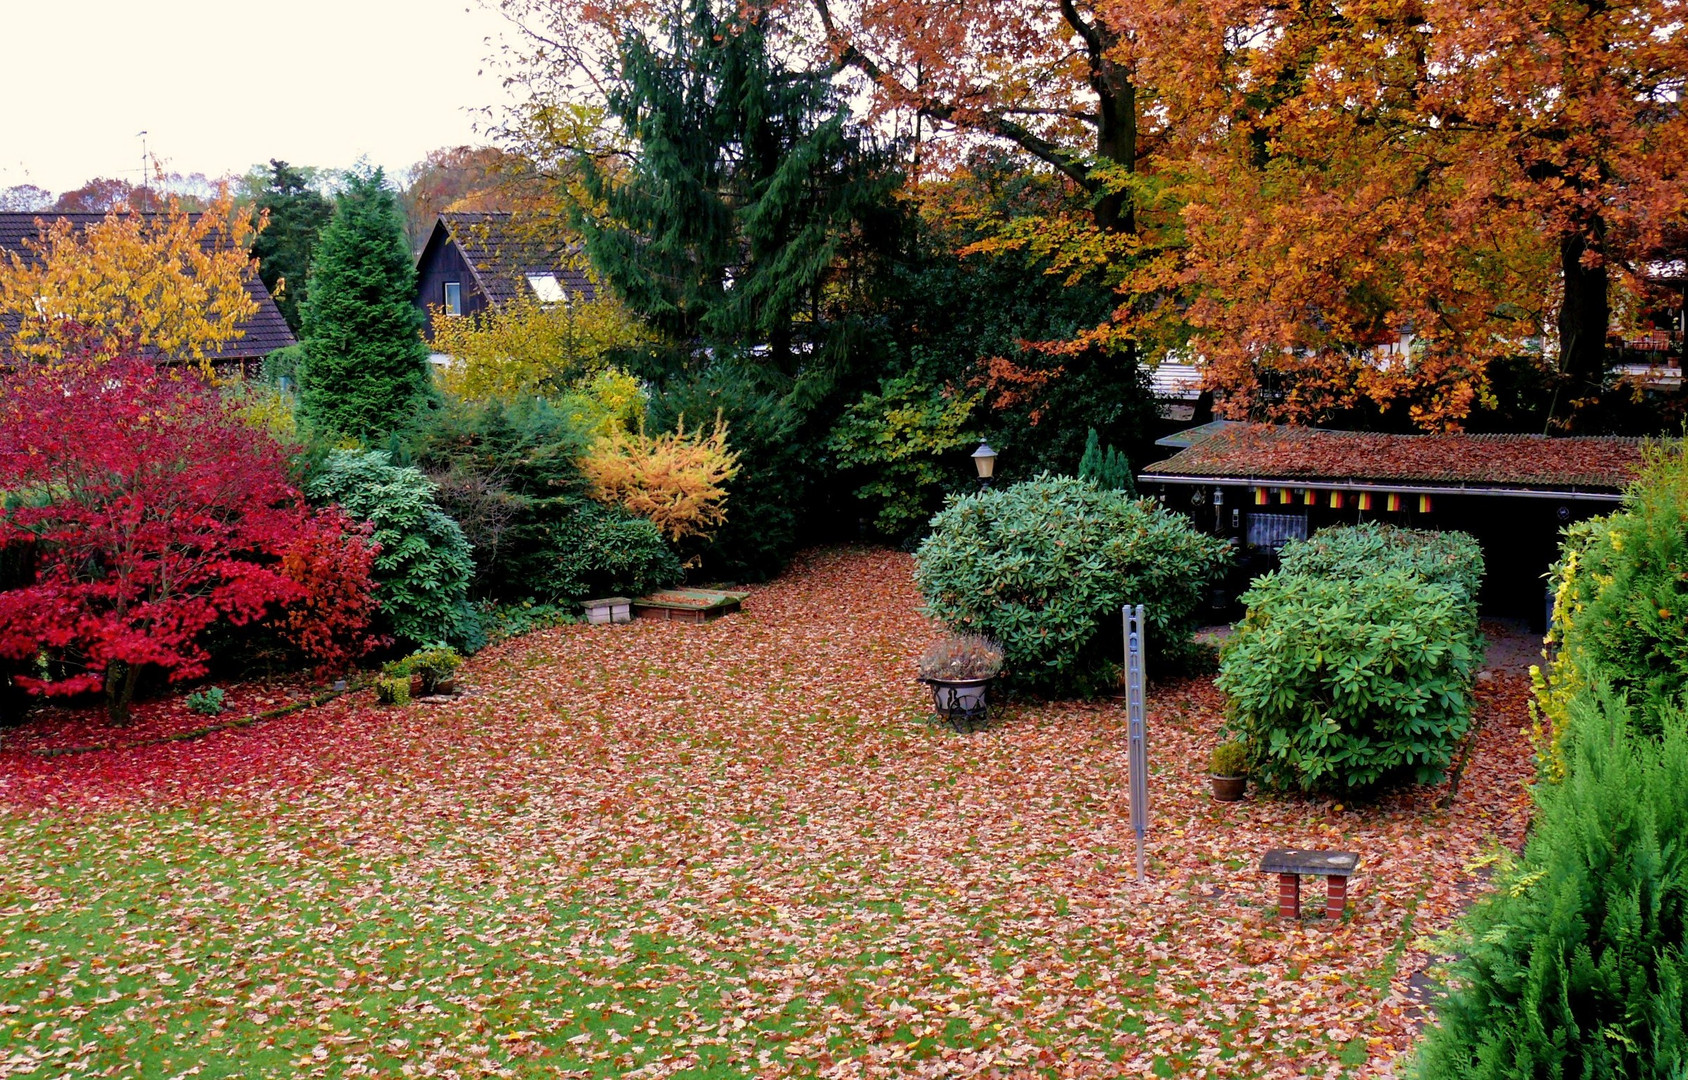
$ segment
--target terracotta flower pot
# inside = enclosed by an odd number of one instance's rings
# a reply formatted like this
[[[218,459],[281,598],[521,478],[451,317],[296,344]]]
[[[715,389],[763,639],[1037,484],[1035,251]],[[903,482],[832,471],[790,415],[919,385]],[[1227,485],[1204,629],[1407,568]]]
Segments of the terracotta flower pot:
[[[1222,776],[1209,774],[1214,799],[1218,801],[1237,801],[1243,798],[1247,782],[1247,776]]]
[[[430,689],[426,685],[426,681],[422,675],[416,674],[411,677],[411,692],[413,698],[428,696],[447,696],[455,693],[455,677],[449,676],[437,683]]]

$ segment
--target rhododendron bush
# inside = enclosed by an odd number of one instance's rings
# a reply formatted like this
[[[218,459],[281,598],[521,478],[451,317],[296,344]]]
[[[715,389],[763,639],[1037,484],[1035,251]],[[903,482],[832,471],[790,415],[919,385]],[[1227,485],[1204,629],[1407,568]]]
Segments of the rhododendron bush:
[[[367,646],[363,631],[372,607],[368,577],[373,550],[339,509],[311,510],[289,478],[285,448],[240,421],[199,376],[137,360],[83,361],[24,366],[0,379],[0,547],[20,553],[26,570],[0,596],[0,659],[28,663],[30,674],[17,680],[35,693],[68,695],[104,689],[113,720],[124,720],[141,674],[150,666],[178,681],[204,675],[209,657],[201,638],[219,622],[240,626],[269,617],[302,654],[325,665],[345,661]]]

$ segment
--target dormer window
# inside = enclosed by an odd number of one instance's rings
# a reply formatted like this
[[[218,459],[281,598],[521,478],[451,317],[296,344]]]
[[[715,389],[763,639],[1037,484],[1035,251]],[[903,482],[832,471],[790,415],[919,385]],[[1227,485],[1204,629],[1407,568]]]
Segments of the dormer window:
[[[543,304],[552,304],[565,301],[567,298],[563,287],[554,273],[528,273],[526,279],[538,300]]]
[[[460,282],[448,281],[443,284],[443,309],[445,314],[449,316],[462,316],[461,287]]]

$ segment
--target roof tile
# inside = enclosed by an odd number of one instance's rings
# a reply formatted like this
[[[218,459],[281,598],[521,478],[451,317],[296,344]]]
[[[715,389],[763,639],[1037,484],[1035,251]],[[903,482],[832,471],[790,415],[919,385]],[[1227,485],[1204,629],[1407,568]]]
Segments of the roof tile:
[[[1142,471],[1146,479],[1181,476],[1260,480],[1264,483],[1299,480],[1368,483],[1409,482],[1417,484],[1497,486],[1543,489],[1568,488],[1621,491],[1640,471],[1646,441],[1632,438],[1451,434],[1410,435],[1327,430],[1262,424],[1232,424],[1219,428],[1177,454]]]

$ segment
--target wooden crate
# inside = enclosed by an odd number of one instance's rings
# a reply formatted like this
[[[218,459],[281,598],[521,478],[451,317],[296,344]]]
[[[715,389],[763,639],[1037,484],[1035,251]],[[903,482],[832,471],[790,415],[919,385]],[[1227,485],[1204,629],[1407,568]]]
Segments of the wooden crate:
[[[696,589],[672,589],[660,591],[633,601],[634,616],[640,618],[695,623],[707,622],[739,611],[745,594]]]

